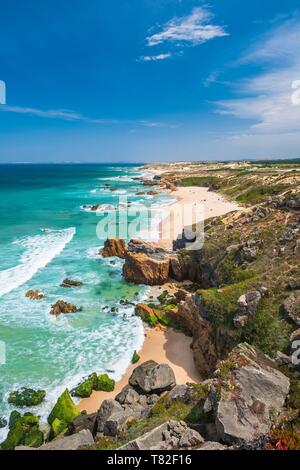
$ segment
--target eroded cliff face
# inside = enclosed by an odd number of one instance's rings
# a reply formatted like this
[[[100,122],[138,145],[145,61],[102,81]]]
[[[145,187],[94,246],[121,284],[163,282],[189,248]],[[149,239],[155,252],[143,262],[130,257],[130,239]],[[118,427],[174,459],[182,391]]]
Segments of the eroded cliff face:
[[[222,327],[216,326],[210,321],[200,296],[197,294],[193,294],[179,304],[178,312],[176,315],[176,321],[184,332],[193,337],[193,341],[192,346],[196,368],[204,379],[210,377],[215,369],[219,360],[224,359],[236,344],[237,339],[233,333]]]
[[[131,240],[128,245],[127,250],[125,253],[125,263],[123,269],[123,274],[126,280],[126,281],[138,284],[142,284],[154,286],[155,285],[162,285],[168,282],[170,265],[169,252],[150,243],[146,243],[139,240]]]

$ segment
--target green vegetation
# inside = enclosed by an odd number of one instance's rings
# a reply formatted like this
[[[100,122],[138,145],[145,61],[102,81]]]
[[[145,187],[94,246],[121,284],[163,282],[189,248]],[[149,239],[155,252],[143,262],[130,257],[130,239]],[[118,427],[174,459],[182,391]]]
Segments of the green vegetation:
[[[226,361],[221,361],[218,365],[217,376],[223,380],[225,380],[227,379],[234,368],[234,362],[231,360],[224,360]]]
[[[12,404],[18,407],[27,407],[36,406],[43,402],[43,401],[47,393],[43,390],[35,390],[27,388],[21,388],[20,390],[14,391],[9,394],[8,401],[9,404]]]
[[[236,197],[237,202],[244,203],[248,203],[255,204],[265,198],[268,197],[277,195],[288,189],[289,185],[277,184],[279,185],[271,185],[268,184],[264,185],[254,185],[249,189]]]
[[[160,303],[163,304],[166,299],[167,298],[169,294],[167,290],[164,290],[157,298]]]
[[[209,187],[218,185],[219,181],[219,178],[212,176],[189,176],[191,177],[184,178],[179,181],[179,185],[185,187],[193,186],[204,187]]]
[[[265,353],[272,356],[278,351],[284,351],[288,352],[289,344],[289,338],[292,328],[281,316],[279,310],[281,303],[281,298],[273,295],[262,300],[255,315],[250,319],[243,329],[241,336],[241,340],[253,345],[260,350]]]

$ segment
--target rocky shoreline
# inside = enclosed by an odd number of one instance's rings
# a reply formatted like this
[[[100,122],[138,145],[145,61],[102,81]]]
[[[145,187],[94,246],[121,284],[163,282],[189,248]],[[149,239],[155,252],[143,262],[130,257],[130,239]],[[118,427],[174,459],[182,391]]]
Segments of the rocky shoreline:
[[[156,175],[153,180],[143,179],[142,183],[148,186],[159,186],[160,190],[175,191],[179,185],[208,185],[210,190],[219,190],[244,206],[233,212],[206,219],[204,225],[205,242],[200,250],[187,250],[185,244],[185,234],[168,249],[155,244],[132,239],[127,245],[123,239],[108,239],[101,253],[105,257],[118,256],[124,260],[123,275],[127,282],[152,286],[164,286],[159,296],[152,296],[147,303],[135,305],[136,314],[152,328],[176,328],[192,338],[191,347],[195,366],[203,381],[176,385],[175,373],[168,364],[147,361],[134,368],[126,386],[113,398],[104,400],[95,414],[78,413],[67,390],[59,399],[48,419],[50,427],[47,434],[40,429],[38,418],[28,414],[11,416],[8,442],[2,443],[2,448],[38,448],[42,450],[91,448],[96,449],[185,449],[214,450],[239,449],[300,449],[300,375],[298,363],[293,360],[294,341],[299,339],[300,311],[300,215],[299,176],[279,173],[274,178],[275,168],[262,173],[243,167],[244,176],[238,168],[226,168],[226,182],[223,165],[206,167],[186,164],[184,171],[179,167],[170,172],[163,167],[154,167]],[[79,385],[79,391],[89,394],[98,387],[99,379],[96,374]],[[54,314],[75,312],[75,305],[53,305]],[[42,293],[36,292],[36,300]],[[248,186],[251,179],[252,191]]]

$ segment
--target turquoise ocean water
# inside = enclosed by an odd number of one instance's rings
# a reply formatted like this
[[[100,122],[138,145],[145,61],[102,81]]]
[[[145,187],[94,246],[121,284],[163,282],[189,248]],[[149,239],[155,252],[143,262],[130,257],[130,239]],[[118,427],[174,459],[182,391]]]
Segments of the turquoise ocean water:
[[[141,172],[137,167],[129,166],[87,165],[0,165],[0,340],[6,344],[6,363],[0,366],[0,416],[8,416],[11,409],[6,402],[9,391],[24,386],[47,389],[46,403],[32,410],[45,418],[60,392],[66,387],[72,387],[84,376],[93,371],[101,372],[109,370],[115,379],[119,379],[130,362],[133,351],[141,348],[144,336],[142,323],[134,315],[132,306],[121,305],[120,300],[138,301],[145,295],[146,287],[129,285],[122,278],[122,261],[118,259],[104,259],[97,255],[105,237],[99,239],[95,233],[99,218],[96,214],[83,209],[84,205],[101,204],[103,208],[118,205],[119,197],[127,196],[133,207],[139,202],[159,206],[170,203],[170,195],[150,196],[136,195],[148,189],[135,179]],[[81,312],[55,318],[49,314],[51,304],[61,299],[71,302],[82,308]],[[35,302],[24,297],[28,289],[41,289],[46,296],[46,300]],[[82,281],[82,288],[62,289],[60,285],[65,277]],[[111,313],[112,306],[119,309],[117,313]],[[0,438],[4,437],[6,430],[0,432]]]

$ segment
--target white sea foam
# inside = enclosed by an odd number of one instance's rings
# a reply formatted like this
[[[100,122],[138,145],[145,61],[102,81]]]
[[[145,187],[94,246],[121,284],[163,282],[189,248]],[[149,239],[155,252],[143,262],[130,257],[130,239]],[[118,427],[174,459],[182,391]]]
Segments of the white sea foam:
[[[14,243],[22,247],[24,251],[20,259],[20,263],[14,267],[0,272],[0,297],[19,287],[27,282],[41,269],[47,265],[57,256],[58,256],[65,247],[72,239],[75,234],[76,230],[75,228],[69,228],[64,230],[50,230],[45,234],[16,240]]]

